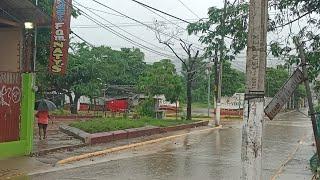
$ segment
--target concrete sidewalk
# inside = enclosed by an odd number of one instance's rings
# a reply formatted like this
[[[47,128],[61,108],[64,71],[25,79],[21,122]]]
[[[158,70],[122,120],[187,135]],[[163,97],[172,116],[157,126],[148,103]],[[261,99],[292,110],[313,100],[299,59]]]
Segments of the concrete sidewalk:
[[[62,121],[64,122],[58,121],[50,121],[48,125],[47,134],[47,139],[43,140],[39,140],[38,130],[38,126],[36,123],[34,126],[34,140],[33,155],[37,156],[52,152],[58,151],[58,150],[71,148],[84,146],[83,145],[85,144],[80,140],[79,140],[60,131],[59,130],[59,125],[62,124],[67,124],[71,122],[72,121]]]

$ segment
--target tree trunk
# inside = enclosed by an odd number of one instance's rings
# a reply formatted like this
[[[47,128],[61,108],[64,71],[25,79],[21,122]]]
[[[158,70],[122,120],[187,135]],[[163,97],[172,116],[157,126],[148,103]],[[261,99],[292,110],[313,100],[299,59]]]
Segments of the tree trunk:
[[[187,78],[187,115],[186,119],[189,120],[193,119],[192,118],[191,110],[192,106],[191,103],[192,105],[192,78],[191,74],[188,73]]]
[[[69,96],[70,102],[70,110],[71,114],[78,114],[78,108],[77,110],[78,101],[80,97],[81,96],[76,94],[73,100],[71,95]]]

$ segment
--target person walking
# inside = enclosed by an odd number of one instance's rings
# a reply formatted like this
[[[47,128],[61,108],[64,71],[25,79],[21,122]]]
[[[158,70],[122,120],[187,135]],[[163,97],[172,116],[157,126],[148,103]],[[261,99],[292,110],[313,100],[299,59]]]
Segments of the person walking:
[[[43,111],[38,111],[35,116],[36,116],[38,124],[39,132],[39,140],[41,140],[43,136],[43,140],[44,139],[46,139],[47,135],[46,137],[47,132],[46,134],[49,118],[50,118],[49,113],[47,110],[41,110]],[[41,134],[41,130],[43,131],[43,135],[42,137]]]

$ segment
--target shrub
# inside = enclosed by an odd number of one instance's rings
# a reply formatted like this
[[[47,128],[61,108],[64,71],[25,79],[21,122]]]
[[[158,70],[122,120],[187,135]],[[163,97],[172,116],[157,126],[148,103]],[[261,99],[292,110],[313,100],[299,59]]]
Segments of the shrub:
[[[136,112],[137,112],[139,116],[144,117],[154,117],[155,115],[154,104],[154,100],[149,98],[150,99],[147,99],[141,102],[136,108]]]

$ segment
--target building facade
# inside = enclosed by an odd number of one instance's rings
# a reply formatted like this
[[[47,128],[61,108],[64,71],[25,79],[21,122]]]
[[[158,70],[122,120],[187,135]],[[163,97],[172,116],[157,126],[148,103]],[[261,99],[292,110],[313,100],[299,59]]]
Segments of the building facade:
[[[34,109],[35,77],[34,71],[35,57],[35,29],[37,25],[46,24],[49,22],[49,18],[42,12],[30,0],[0,0],[0,51],[1,56],[0,61],[0,158],[4,158],[23,155],[28,155],[32,151],[33,137]]]

